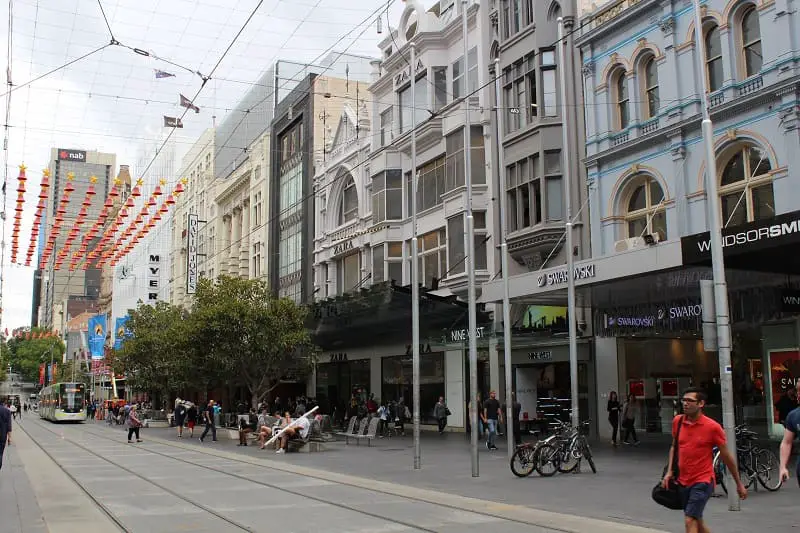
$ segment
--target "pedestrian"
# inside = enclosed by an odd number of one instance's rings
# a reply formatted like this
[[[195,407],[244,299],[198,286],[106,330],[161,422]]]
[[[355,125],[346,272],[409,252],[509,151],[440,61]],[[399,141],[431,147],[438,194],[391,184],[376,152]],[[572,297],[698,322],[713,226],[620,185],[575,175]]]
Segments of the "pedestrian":
[[[445,403],[444,399],[441,395],[438,401],[434,408],[434,416],[438,422],[438,426],[439,434],[443,434],[446,426],[448,416],[450,412]]]
[[[782,480],[785,481],[789,479],[788,464],[792,451],[794,441],[800,434],[800,407],[795,407],[787,416],[784,423],[784,435],[780,447],[780,475]],[[796,470],[799,486],[800,484],[800,461],[797,461]],[[796,382],[796,397],[800,395],[800,378]]]
[[[747,491],[740,478],[736,461],[726,446],[726,436],[720,424],[703,414],[706,401],[706,393],[700,388],[688,388],[683,393],[681,400],[684,414],[675,416],[672,423],[673,442],[669,454],[669,464],[662,482],[664,488],[668,488],[671,482],[677,481],[683,503],[686,533],[710,533],[703,520],[703,511],[714,490],[715,476],[713,466],[713,449],[716,445],[720,452],[720,456],[734,479],[739,497],[744,500],[747,496]],[[673,462],[676,450],[678,454],[678,480],[673,480]]]
[[[4,452],[6,445],[11,445],[12,419],[11,411],[4,404],[0,403],[0,470],[2,467],[2,461]]]
[[[215,413],[215,404],[214,400],[210,400],[204,413],[204,417],[205,427],[204,431],[199,439],[202,444],[205,438],[210,430],[212,434],[212,441],[216,442],[217,440],[216,436]]]
[[[194,427],[195,427],[198,415],[197,407],[193,403],[189,403],[186,415],[187,419],[187,427],[190,432],[190,438],[193,438]]]
[[[389,410],[385,401],[380,403],[381,404],[377,412],[380,421],[379,424],[379,438],[384,438],[388,430],[388,426]]]
[[[633,445],[638,447],[639,443],[635,428],[636,412],[636,394],[630,393],[627,401],[624,405],[622,413],[623,423],[622,427],[624,428],[623,443],[626,444],[630,444],[629,439],[632,435],[633,439]]]
[[[10,407],[10,411],[13,419],[16,419],[18,414],[18,410],[15,404],[12,403]]]
[[[607,409],[608,415],[608,421],[612,428],[612,446],[618,446],[617,439],[619,425],[619,416],[621,408],[616,391],[610,391],[608,395]]]
[[[126,418],[125,423],[128,428],[128,443],[132,443],[132,438],[135,434],[137,443],[141,443],[143,441],[140,438],[140,429],[142,424],[137,415],[137,410],[136,406],[132,406],[129,410]]]
[[[175,423],[177,427],[177,434],[178,438],[182,438],[183,427],[185,422],[187,411],[186,407],[183,401],[179,401],[176,405],[173,414]]]
[[[496,397],[496,392],[492,390],[490,393],[490,397],[484,402],[482,419],[487,429],[487,437],[486,446],[490,451],[497,450],[495,443],[495,439],[497,432],[497,427],[498,423],[502,422],[502,413],[500,404]]]
[[[258,431],[258,418],[254,409],[251,409],[246,419],[243,415],[239,420],[239,444],[236,446],[247,446],[247,434]]]

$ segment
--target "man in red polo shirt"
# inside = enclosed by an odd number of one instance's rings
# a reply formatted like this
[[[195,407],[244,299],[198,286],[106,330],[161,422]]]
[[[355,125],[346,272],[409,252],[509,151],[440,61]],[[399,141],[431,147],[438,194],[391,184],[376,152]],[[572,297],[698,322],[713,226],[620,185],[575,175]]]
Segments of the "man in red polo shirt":
[[[713,470],[713,447],[718,446],[723,461],[731,473],[736,484],[738,495],[744,500],[747,496],[747,490],[741,481],[736,462],[726,445],[726,437],[722,428],[717,422],[703,414],[706,398],[705,392],[697,388],[689,388],[682,394],[683,415],[675,416],[672,426],[673,443],[669,453],[669,466],[662,483],[666,489],[673,476],[673,461],[676,443],[675,436],[682,421],[678,444],[678,458],[679,476],[677,481],[680,487],[684,508],[686,533],[706,533],[710,531],[703,521],[703,512],[707,502],[713,493],[715,476]]]

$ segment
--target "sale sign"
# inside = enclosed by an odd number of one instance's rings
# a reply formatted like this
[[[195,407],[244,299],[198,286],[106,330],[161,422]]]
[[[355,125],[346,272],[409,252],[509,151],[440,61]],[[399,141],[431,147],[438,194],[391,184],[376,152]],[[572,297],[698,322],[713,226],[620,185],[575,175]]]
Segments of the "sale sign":
[[[800,379],[800,351],[796,350],[784,350],[770,352],[770,370],[773,402],[774,422],[779,422],[779,417],[778,410],[774,408],[774,404],[777,403],[787,390],[795,387],[796,380]]]

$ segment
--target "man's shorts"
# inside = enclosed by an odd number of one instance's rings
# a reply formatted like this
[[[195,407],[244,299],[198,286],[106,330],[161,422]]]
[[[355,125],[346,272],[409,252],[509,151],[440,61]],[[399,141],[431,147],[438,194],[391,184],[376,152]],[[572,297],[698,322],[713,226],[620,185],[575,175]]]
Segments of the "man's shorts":
[[[686,516],[700,520],[703,516],[704,509],[713,492],[713,485],[709,483],[699,483],[686,487],[681,487],[681,495],[683,503],[685,517]]]

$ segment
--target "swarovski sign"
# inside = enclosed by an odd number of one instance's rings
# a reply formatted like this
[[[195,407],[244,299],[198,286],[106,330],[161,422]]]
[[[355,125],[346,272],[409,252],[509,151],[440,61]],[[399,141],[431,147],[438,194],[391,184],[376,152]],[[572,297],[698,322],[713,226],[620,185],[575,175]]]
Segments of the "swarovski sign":
[[[199,218],[197,214],[188,214],[187,245],[187,269],[186,290],[187,294],[196,294],[198,276],[198,266],[197,259],[198,253],[197,244],[198,238]]]
[[[553,272],[539,275],[537,279],[537,283],[539,287],[551,286],[556,285],[566,284],[568,280],[568,269],[563,269]],[[595,277],[595,264],[587,264],[589,265],[576,266],[573,273],[574,279],[576,281],[588,279]]]

